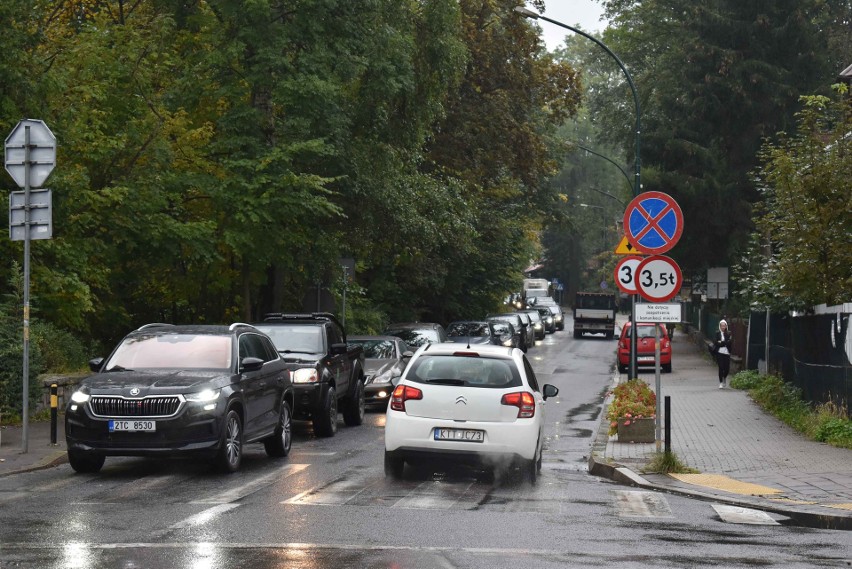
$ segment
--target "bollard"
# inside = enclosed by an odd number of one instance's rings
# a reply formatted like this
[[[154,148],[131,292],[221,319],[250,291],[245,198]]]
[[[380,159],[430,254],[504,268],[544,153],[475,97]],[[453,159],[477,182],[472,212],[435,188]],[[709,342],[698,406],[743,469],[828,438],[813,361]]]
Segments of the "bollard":
[[[671,451],[671,403],[670,396],[664,396],[665,410],[665,453],[670,455]]]
[[[58,386],[56,383],[52,383],[50,387],[50,406],[51,412],[50,414],[51,418],[50,433],[51,445],[57,445],[57,432],[58,398]]]

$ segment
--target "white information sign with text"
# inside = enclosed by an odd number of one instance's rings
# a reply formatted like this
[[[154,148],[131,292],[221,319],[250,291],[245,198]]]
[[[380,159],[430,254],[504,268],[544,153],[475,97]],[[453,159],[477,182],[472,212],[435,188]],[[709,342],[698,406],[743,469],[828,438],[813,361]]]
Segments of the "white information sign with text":
[[[681,305],[678,303],[662,303],[658,304],[644,303],[638,303],[635,305],[636,319],[637,322],[656,323],[681,323]]]

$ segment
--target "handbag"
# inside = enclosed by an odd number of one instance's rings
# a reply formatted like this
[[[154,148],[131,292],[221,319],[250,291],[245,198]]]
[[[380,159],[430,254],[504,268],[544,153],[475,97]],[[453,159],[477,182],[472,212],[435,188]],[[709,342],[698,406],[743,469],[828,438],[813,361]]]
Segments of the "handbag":
[[[708,350],[711,356],[715,356],[717,354],[718,348],[717,344],[714,342],[708,344]]]

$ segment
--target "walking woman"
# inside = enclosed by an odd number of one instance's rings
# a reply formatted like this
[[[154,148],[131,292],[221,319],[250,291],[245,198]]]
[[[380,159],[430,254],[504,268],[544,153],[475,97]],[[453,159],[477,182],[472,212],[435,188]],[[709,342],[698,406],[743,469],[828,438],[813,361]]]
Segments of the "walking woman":
[[[730,358],[731,354],[730,350],[732,342],[732,336],[728,329],[727,321],[721,320],[719,324],[719,330],[716,334],[714,343],[716,359],[718,367],[719,377],[719,388],[721,389],[725,387],[730,368]]]

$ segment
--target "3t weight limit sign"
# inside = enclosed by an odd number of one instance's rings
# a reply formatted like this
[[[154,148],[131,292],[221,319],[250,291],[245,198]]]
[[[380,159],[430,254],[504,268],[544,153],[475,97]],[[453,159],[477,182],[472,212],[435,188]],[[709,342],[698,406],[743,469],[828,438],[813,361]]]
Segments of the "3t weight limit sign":
[[[676,296],[682,286],[682,274],[680,268],[674,260],[665,256],[651,256],[643,260],[636,268],[635,282],[639,295],[651,302],[665,302]]]

